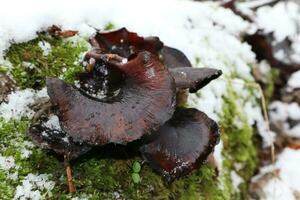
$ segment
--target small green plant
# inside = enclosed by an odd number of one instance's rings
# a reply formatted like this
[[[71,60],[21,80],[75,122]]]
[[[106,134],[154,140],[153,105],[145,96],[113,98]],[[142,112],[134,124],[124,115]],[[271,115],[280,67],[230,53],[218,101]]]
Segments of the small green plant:
[[[141,165],[139,161],[134,161],[134,162],[132,166],[132,171],[133,171],[131,175],[133,182],[136,184],[140,183],[141,179],[139,174],[141,170]]]

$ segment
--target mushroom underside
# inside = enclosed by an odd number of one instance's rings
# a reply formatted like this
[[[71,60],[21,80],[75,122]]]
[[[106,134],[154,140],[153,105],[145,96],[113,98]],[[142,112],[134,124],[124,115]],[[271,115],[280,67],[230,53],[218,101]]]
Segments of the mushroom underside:
[[[147,162],[160,174],[168,181],[171,181],[182,176],[187,174],[201,166],[206,160],[209,154],[213,151],[214,147],[219,141],[219,129],[217,123],[211,119],[205,114],[202,112],[192,108],[177,108],[172,118],[158,130],[152,138],[150,138],[150,142],[139,149]]]

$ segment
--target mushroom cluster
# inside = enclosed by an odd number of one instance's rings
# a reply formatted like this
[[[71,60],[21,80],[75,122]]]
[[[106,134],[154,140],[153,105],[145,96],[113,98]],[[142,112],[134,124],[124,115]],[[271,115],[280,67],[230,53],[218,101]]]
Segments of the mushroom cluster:
[[[199,167],[213,150],[220,138],[218,125],[204,113],[193,108],[183,108],[188,92],[193,93],[198,91],[212,80],[217,78],[223,73],[219,70],[210,68],[193,68],[186,56],[179,50],[166,46],[156,37],[142,37],[123,28],[115,31],[103,33],[98,32],[89,39],[93,49],[86,54],[83,64],[85,70],[78,75],[78,81],[73,86],[57,78],[48,77],[46,82],[48,94],[50,98],[50,109],[52,118],[58,118],[60,126],[47,126],[47,117],[40,117],[29,128],[28,135],[37,145],[45,149],[49,149],[64,156],[68,161],[84,154],[95,146],[101,146],[112,143],[126,145],[134,141],[139,141],[138,150],[146,161],[169,182],[184,175]]]

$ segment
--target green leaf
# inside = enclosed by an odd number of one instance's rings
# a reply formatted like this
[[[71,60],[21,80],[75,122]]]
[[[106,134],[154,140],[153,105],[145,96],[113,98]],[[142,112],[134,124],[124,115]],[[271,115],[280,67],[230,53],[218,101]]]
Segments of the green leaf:
[[[138,161],[134,161],[132,168],[134,173],[139,173],[141,170],[141,166],[139,162]]]
[[[140,183],[140,175],[137,173],[132,173],[132,179],[135,184],[136,184]]]

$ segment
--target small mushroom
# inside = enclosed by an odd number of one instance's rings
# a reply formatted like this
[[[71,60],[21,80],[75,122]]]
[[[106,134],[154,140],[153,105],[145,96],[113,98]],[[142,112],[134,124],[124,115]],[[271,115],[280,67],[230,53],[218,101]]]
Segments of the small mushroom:
[[[97,32],[96,35],[90,38],[90,42],[92,46],[96,49],[101,50],[101,53],[112,53],[127,58],[139,52],[144,51],[148,51],[153,54],[157,55],[159,50],[163,47],[163,43],[159,39],[158,37],[148,37],[144,38],[137,35],[138,33],[130,32],[125,28],[121,28],[121,29],[104,33]]]
[[[219,141],[220,136],[219,133],[219,129],[217,123],[211,119],[204,113],[192,108],[177,108],[173,117],[152,136],[149,143],[141,147],[140,150],[143,156],[156,171],[164,177],[167,181],[171,181],[189,173],[193,170],[201,166],[206,160],[209,154],[213,151],[214,147]]]
[[[133,57],[126,63],[114,61],[109,64],[115,66],[123,72],[125,80],[120,89],[119,94],[111,98],[106,98],[100,99],[94,98],[68,84],[63,81],[56,78],[47,78],[47,87],[52,105],[56,107],[58,117],[63,130],[75,140],[73,141],[85,142],[92,145],[100,145],[108,143],[120,143],[125,144],[140,138],[144,135],[152,131],[157,129],[172,117],[175,107],[175,90],[174,81],[169,72],[159,60],[157,56],[145,51],[139,53]]]

